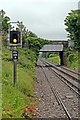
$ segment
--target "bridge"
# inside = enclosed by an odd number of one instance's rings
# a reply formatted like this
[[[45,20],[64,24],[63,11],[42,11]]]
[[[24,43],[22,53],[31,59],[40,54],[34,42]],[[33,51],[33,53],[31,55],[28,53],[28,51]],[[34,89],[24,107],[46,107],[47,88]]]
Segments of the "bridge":
[[[44,45],[42,49],[39,50],[39,52],[54,52],[52,51],[57,52],[63,51],[63,45]]]
[[[44,52],[42,53],[51,52],[59,52],[60,61],[60,65],[65,65],[66,66],[67,65],[67,61],[66,54],[64,51],[66,50],[64,49],[68,47],[68,41],[52,41],[53,44],[45,45],[44,45],[42,49],[39,50],[39,52]]]

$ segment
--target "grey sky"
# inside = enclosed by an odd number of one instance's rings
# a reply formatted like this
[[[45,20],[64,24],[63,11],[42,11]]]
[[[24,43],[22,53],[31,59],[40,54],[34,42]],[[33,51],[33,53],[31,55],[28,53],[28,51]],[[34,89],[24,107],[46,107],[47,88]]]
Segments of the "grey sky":
[[[72,10],[74,10],[78,8],[78,1],[80,0],[1,0],[0,3],[0,9],[2,9],[6,12],[6,16],[7,14],[11,19],[11,21],[23,21],[23,22],[28,29],[35,33],[40,37],[48,39],[66,39],[67,32],[65,31],[64,20],[67,14]]]

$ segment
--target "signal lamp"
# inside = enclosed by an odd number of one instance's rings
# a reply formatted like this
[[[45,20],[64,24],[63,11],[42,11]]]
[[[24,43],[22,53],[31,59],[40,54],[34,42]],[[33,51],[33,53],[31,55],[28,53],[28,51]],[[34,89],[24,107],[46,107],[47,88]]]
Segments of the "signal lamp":
[[[8,43],[12,46],[16,46],[21,45],[21,32],[17,31],[10,31],[10,43]]]
[[[13,39],[13,43],[17,43],[17,39]]]

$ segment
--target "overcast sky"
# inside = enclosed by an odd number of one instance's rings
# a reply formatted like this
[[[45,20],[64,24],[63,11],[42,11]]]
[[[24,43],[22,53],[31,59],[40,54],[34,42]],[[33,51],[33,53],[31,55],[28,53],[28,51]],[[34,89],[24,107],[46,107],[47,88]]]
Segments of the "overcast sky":
[[[66,39],[67,33],[65,30],[64,21],[65,18],[71,10],[74,10],[78,8],[78,1],[80,0],[1,0],[0,3],[0,9],[2,9],[6,12],[6,16],[7,14],[11,19],[11,21],[23,21],[23,22],[28,29],[37,34],[37,36],[48,39]]]

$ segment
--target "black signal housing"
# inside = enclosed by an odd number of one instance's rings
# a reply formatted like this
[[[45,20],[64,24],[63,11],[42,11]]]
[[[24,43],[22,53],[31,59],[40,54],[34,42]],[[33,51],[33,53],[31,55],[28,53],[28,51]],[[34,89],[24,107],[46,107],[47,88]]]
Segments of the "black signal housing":
[[[9,44],[11,46],[17,46],[22,44],[21,37],[21,32],[19,31],[10,31],[10,36],[9,41],[10,39]]]

